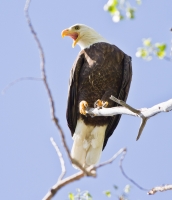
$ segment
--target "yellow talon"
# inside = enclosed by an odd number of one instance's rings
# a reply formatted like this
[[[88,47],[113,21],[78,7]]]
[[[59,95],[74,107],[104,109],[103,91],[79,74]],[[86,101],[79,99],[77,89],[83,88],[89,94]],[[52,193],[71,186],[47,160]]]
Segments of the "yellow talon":
[[[102,102],[99,98],[94,104],[95,109],[97,107],[102,107]]]
[[[83,101],[80,102],[79,107],[79,111],[82,115],[86,115],[86,108],[88,107],[88,103],[87,102],[83,100]]]
[[[102,101],[99,99],[94,103],[94,107],[97,108],[107,107],[108,106],[108,102],[106,101]]]
[[[102,101],[102,107],[106,107],[105,108],[108,106],[108,102],[106,101]]]

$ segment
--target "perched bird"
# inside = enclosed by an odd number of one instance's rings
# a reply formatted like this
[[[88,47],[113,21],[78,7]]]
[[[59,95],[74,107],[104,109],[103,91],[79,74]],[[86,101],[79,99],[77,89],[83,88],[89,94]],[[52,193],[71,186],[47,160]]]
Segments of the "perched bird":
[[[113,107],[118,105],[108,98],[112,95],[121,100],[126,101],[130,86],[132,75],[131,57],[127,55],[116,46],[111,44],[93,29],[83,24],[76,24],[62,31],[62,37],[69,36],[73,39],[73,48],[77,44],[80,46],[81,50],[71,70],[69,85],[68,101],[67,106],[67,121],[74,141],[71,153],[72,158],[76,159],[82,166],[87,167],[91,165],[95,165],[99,161],[102,151],[105,147],[109,138],[117,126],[121,116],[119,115],[108,117],[101,116],[93,117],[86,115],[86,111],[87,107]]]

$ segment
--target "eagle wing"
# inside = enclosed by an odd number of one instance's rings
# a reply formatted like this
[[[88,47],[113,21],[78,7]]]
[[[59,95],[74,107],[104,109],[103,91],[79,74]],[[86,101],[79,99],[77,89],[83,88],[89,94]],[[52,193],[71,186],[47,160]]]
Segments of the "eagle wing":
[[[69,86],[68,91],[68,96],[67,107],[66,116],[69,129],[70,128],[72,136],[74,134],[77,121],[77,116],[78,110],[77,112],[78,107],[77,103],[78,89],[78,85],[79,73],[82,66],[84,62],[84,56],[82,51],[81,51],[76,59],[70,72]]]
[[[119,96],[117,98],[121,100],[126,101],[128,96],[129,91],[132,77],[132,68],[131,57],[125,54],[123,60],[123,76],[121,88],[119,94]],[[116,115],[111,118],[110,118],[105,134],[105,138],[103,146],[103,150],[104,149],[110,136],[111,136],[113,132],[117,126],[119,121],[121,117],[121,115]]]
[[[84,84],[86,85],[89,84],[87,76],[90,72],[89,71],[93,67],[93,71],[90,73],[94,73],[94,81],[96,79],[97,73],[95,69],[100,67],[105,69],[106,63],[112,63],[108,59],[112,59],[116,66],[120,71],[117,84],[117,88],[115,92],[110,88],[105,91],[104,95],[100,97],[96,97],[95,101],[100,98],[109,102],[110,107],[118,105],[110,100],[109,99],[110,96],[113,95],[122,100],[126,101],[129,91],[132,74],[131,58],[122,52],[119,48],[114,45],[111,45],[107,43],[97,43],[88,48],[81,51],[78,56],[71,70],[69,84],[68,98],[67,109],[67,113],[66,113],[68,125],[71,131],[73,137],[79,113],[78,112],[78,103],[80,99],[85,100],[88,95],[89,89],[85,89],[88,91],[84,91],[81,89]],[[103,121],[107,121],[108,126],[106,130],[103,148],[105,147],[109,137],[110,137],[118,124],[121,116],[117,115],[112,117],[104,117]],[[99,121],[101,122],[103,118],[101,117],[96,117],[91,119],[90,117],[81,116],[85,121],[87,123],[94,121],[100,125]],[[110,81],[104,74],[102,78],[105,82],[105,84]],[[102,71],[105,73],[111,73],[111,71]],[[84,68],[87,68],[84,72]],[[92,96],[94,95],[89,95]]]

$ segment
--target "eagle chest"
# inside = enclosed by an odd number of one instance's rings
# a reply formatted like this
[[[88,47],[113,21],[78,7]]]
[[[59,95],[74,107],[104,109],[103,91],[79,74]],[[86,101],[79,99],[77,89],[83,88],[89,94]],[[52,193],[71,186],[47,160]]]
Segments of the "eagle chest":
[[[83,63],[79,76],[79,86],[78,90],[79,94],[79,101],[86,100],[89,104],[93,104],[97,99],[101,99],[103,94],[105,93],[107,89],[111,88],[114,90],[118,90],[118,88],[115,89],[116,86],[119,86],[119,82],[121,78],[121,74],[119,69],[111,63],[106,62],[105,64],[103,63],[99,64],[95,62],[93,65],[89,65],[88,61]]]

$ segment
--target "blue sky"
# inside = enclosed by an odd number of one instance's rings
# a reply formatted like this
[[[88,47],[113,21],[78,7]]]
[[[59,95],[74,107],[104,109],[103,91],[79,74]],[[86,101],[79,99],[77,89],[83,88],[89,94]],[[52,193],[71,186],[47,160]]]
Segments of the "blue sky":
[[[32,0],[29,12],[35,29],[43,46],[46,60],[46,69],[48,80],[55,102],[56,114],[65,133],[68,145],[71,149],[72,143],[71,135],[66,123],[65,115],[69,73],[73,63],[79,51],[79,46],[72,48],[72,40],[69,38],[61,39],[62,30],[76,23],[82,23],[92,27],[109,41],[116,45],[133,58],[133,76],[130,93],[128,99],[128,103],[136,108],[149,107],[172,98],[171,85],[172,63],[155,58],[149,62],[144,61],[135,57],[135,53],[138,47],[142,45],[142,38],[152,37],[153,42],[165,42],[168,46],[167,53],[170,57],[171,34],[169,30],[172,26],[171,22],[172,18],[171,12],[172,2],[166,0],[162,1],[144,1],[142,5],[138,7],[135,20],[126,20],[117,24],[113,23],[109,14],[102,9],[106,1],[62,1],[49,1]],[[54,138],[64,155],[67,169],[67,176],[77,171],[71,167],[61,144],[59,134],[51,120],[49,112],[49,101],[43,83],[39,81],[23,81],[10,88],[5,95],[0,95],[0,177],[1,199],[34,200],[41,199],[52,185],[56,183],[60,170],[59,161],[55,151],[50,142],[50,137]],[[123,116],[118,126],[103,152],[101,161],[107,160],[122,147],[127,147],[128,151],[123,166],[127,174],[142,186],[148,188],[164,184],[172,184],[172,122],[172,112],[160,114],[149,120],[140,140],[136,142],[136,138],[140,120],[130,116]],[[0,36],[0,87],[1,91],[9,82],[21,77],[40,77],[39,56],[37,47],[24,18],[24,7],[25,1],[9,1],[1,0],[0,15],[0,21],[1,27]],[[76,188],[83,190],[89,190],[95,200],[103,200],[107,198],[101,192],[109,189],[115,193],[112,185],[118,185],[121,191],[126,184],[130,184],[122,175],[118,166],[119,158],[115,163],[98,170],[97,179],[85,178],[69,185],[60,190],[53,199],[66,200],[69,192],[75,192]],[[155,200],[170,199],[172,195],[170,191],[149,196],[131,184],[132,189],[130,195],[130,200]]]

